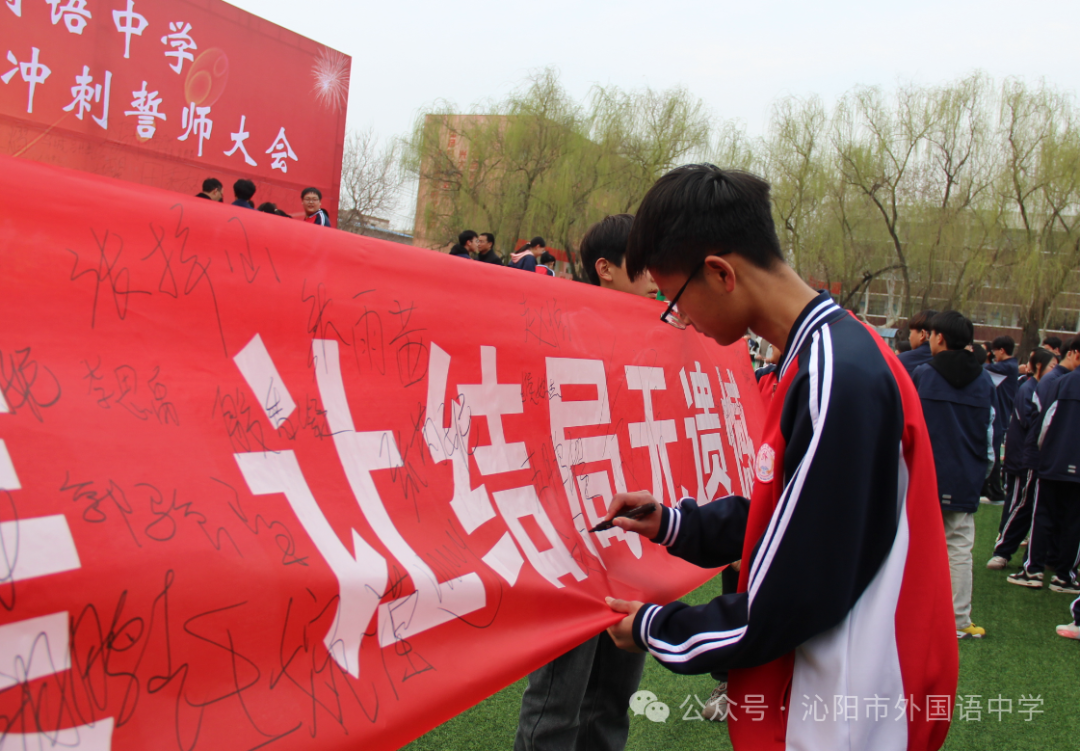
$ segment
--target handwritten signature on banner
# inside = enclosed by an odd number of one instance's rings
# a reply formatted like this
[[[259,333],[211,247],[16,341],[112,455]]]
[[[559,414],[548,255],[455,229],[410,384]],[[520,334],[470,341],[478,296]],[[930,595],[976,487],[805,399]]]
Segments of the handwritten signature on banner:
[[[32,346],[12,351],[0,350],[0,399],[6,406],[6,410],[16,414],[22,410],[27,410],[39,423],[44,420],[44,411],[58,403],[62,395],[62,390],[59,380],[48,367],[39,364],[33,355]]]

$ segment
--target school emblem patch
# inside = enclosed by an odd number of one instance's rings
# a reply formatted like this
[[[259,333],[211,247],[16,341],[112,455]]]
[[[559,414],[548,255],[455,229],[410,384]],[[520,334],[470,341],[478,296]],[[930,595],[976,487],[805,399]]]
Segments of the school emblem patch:
[[[772,481],[774,477],[775,459],[775,451],[769,444],[763,443],[758,450],[756,461],[756,473],[757,479],[761,482],[767,483]]]

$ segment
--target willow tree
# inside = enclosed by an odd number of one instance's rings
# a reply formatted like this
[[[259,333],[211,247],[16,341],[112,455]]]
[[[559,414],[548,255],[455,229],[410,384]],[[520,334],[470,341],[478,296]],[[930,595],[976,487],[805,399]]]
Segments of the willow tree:
[[[820,99],[814,97],[804,101],[789,97],[777,102],[774,106],[766,145],[764,171],[771,182],[774,214],[794,268],[800,275],[820,272],[818,258],[806,258],[819,255],[808,251],[808,245],[813,245],[827,234],[819,224],[824,217],[824,209],[830,177],[828,167],[828,118]]]
[[[904,236],[909,223],[905,211],[917,200],[912,187],[911,172],[916,165],[919,150],[932,125],[932,117],[924,102],[925,92],[916,86],[901,88],[891,104],[878,88],[860,88],[842,98],[834,118],[834,144],[844,179],[867,197],[879,216],[903,279],[903,316],[911,314],[911,265],[909,261],[909,244]]]
[[[581,274],[576,249],[586,227],[608,214],[634,210],[647,189],[666,170],[705,149],[709,136],[708,117],[703,105],[683,90],[624,92],[614,89],[597,89],[582,103],[574,101],[560,84],[554,71],[546,70],[535,75],[506,99],[477,106],[467,115],[456,114],[453,107],[445,104],[419,118],[405,152],[404,165],[420,180],[417,226],[423,225],[437,244],[449,242],[464,227],[495,232],[505,255],[517,239],[542,234],[551,245],[565,249],[576,274]]]
[[[983,289],[986,275],[1001,259],[1002,249],[996,238],[1001,206],[993,200],[992,189],[994,177],[991,100],[993,93],[988,80],[983,75],[974,75],[955,84],[926,90],[920,102],[926,113],[918,122],[928,122],[916,160],[910,172],[912,184],[908,202],[910,224],[909,239],[915,250],[909,264],[914,273],[915,295],[923,309],[931,307],[931,298],[941,308],[963,308]]]
[[[689,158],[703,155],[709,146],[710,130],[710,115],[702,101],[681,88],[658,92],[651,89],[628,92],[613,88],[595,88],[591,99],[592,127],[591,138],[613,157],[608,162],[608,184],[618,197],[618,208],[621,213],[632,212],[658,177]]]
[[[1009,80],[1002,87],[999,138],[1004,151],[997,186],[1004,208],[1001,229],[1001,241],[1015,256],[1015,270],[1008,281],[1020,305],[1020,324],[1024,351],[1038,345],[1040,328],[1046,325],[1056,299],[1075,279],[1075,273],[1080,261],[1080,126],[1075,105],[1071,99],[1046,87],[1030,88],[1020,81]]]

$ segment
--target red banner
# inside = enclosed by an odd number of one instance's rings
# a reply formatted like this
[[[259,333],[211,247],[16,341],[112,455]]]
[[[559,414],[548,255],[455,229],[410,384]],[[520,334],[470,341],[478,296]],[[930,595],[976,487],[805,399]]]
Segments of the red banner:
[[[684,493],[704,499],[750,491],[752,458],[763,413],[747,354],[659,322],[660,302],[474,262],[3,156],[0,204],[20,207],[0,218],[0,731],[17,748],[58,743],[93,749],[394,749],[615,622],[604,595],[667,603],[712,576],[621,530],[589,535],[614,491],[648,489],[669,505]],[[26,196],[63,195],[63,202],[24,201]]]
[[[290,213],[301,213],[300,189],[317,186],[324,194],[324,206],[333,214],[337,208],[351,58],[218,0],[0,0],[0,86],[0,152],[190,194],[198,192],[205,177],[218,177],[226,186],[226,201],[232,201],[230,187],[237,178],[250,178],[257,184],[256,203],[271,200]]]

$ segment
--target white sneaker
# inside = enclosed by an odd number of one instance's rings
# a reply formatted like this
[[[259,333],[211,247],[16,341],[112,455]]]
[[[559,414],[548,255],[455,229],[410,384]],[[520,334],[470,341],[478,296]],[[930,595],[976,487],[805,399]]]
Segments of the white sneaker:
[[[710,696],[703,708],[702,715],[705,719],[717,722],[725,722],[728,716],[729,708],[727,693],[727,688],[728,684],[726,682],[719,683]]]
[[[1001,570],[1007,567],[1008,561],[1005,557],[995,555],[990,559],[986,565],[986,568],[992,570]]]
[[[1065,638],[1076,639],[1080,639],[1080,626],[1078,626],[1074,623],[1070,623],[1057,626],[1056,629],[1057,634]]]

